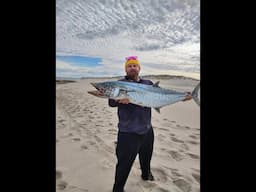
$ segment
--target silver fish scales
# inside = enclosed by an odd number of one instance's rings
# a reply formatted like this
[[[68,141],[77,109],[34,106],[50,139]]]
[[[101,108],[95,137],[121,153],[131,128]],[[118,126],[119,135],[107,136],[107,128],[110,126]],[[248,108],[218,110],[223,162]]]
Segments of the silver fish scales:
[[[131,82],[121,81],[105,81],[107,82],[91,83],[98,91],[87,91],[92,95],[104,98],[108,98],[117,100],[118,99],[122,99],[127,98],[131,103],[145,107],[150,107],[155,108],[159,113],[161,107],[172,104],[185,99],[188,93],[186,92],[180,92],[175,90],[167,89],[159,87],[159,82],[157,82],[153,85],[149,85]],[[200,101],[199,94],[200,84],[199,82],[192,92],[192,97],[200,107]],[[100,90],[103,95],[98,94]]]

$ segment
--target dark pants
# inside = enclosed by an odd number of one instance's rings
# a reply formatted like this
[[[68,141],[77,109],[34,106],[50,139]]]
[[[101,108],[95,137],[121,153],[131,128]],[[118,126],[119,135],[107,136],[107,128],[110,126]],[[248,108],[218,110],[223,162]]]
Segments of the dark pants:
[[[150,172],[150,165],[153,149],[154,137],[154,133],[152,127],[147,133],[143,135],[139,135],[134,133],[128,133],[118,132],[118,137],[116,149],[117,161],[115,177],[115,182],[113,188],[113,192],[123,192],[124,188],[126,182],[132,166],[137,154],[139,154],[139,158],[141,170],[142,172],[142,176],[147,177]]]

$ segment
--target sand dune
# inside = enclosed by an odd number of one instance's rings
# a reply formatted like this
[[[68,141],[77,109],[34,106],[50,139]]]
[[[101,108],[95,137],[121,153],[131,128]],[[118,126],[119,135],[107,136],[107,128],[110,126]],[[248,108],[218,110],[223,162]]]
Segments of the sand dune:
[[[56,192],[111,192],[114,180],[116,159],[115,152],[115,144],[117,132],[117,108],[113,108],[109,107],[106,99],[98,98],[86,93],[93,88],[89,82],[105,81],[110,79],[82,79],[72,83],[56,84]],[[152,182],[145,182],[140,177],[140,171],[138,157],[135,161],[125,187],[126,192],[200,192],[200,108],[192,99],[191,101],[181,102],[162,108],[160,115],[152,109],[152,123],[155,133],[155,142],[152,160],[152,171],[156,180]],[[160,87],[171,88],[175,88],[186,91],[191,91],[197,85],[198,81],[190,79],[164,79],[160,81]],[[160,79],[150,79],[155,82]]]

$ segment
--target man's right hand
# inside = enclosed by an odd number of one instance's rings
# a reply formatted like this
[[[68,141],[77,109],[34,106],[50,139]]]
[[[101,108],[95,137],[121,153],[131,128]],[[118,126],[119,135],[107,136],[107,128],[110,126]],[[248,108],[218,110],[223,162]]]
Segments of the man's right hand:
[[[126,99],[121,99],[117,100],[117,102],[122,104],[126,104],[130,103],[129,99],[125,98]]]

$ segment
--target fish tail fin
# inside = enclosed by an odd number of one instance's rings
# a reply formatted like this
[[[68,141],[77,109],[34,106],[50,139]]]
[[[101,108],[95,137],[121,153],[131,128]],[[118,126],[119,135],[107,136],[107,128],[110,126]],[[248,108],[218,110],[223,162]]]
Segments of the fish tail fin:
[[[199,82],[192,92],[192,97],[196,103],[200,106],[200,99],[199,96],[200,98],[199,92],[200,86],[200,82]]]

